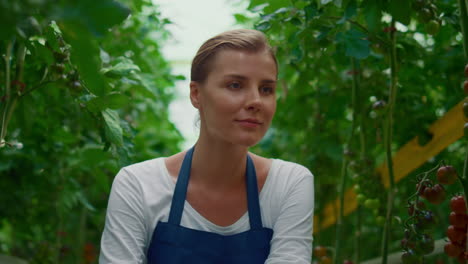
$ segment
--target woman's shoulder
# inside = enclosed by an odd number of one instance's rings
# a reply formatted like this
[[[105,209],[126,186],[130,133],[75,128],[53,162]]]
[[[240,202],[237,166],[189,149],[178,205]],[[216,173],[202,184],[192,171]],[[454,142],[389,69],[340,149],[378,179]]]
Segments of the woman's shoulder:
[[[158,157],[156,158],[150,159],[142,161],[125,166],[122,167],[116,176],[114,180],[128,182],[130,181],[135,182],[139,182],[141,186],[147,184],[151,182],[158,181],[167,177],[167,170],[164,163],[165,157]]]
[[[314,177],[311,171],[305,166],[295,162],[279,159],[273,159],[269,174],[270,179],[275,185],[292,187],[305,182],[313,182]]]
[[[296,175],[302,177],[313,177],[313,175],[311,171],[305,166],[295,162],[280,159],[274,158],[273,160],[271,169],[275,172],[280,173],[286,173],[290,175]]]

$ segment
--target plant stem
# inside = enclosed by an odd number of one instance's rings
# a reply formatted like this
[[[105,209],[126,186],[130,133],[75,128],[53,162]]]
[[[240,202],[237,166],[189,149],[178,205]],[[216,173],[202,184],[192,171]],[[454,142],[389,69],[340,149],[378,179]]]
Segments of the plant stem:
[[[460,11],[460,24],[463,36],[463,45],[464,49],[465,59],[468,60],[468,26],[467,7],[466,0],[458,0],[459,7]]]
[[[388,242],[390,239],[391,221],[392,219],[393,203],[395,193],[395,186],[391,146],[392,148],[393,112],[396,96],[398,82],[397,73],[396,46],[396,38],[395,31],[390,31],[391,47],[390,51],[391,71],[391,83],[390,87],[388,109],[385,128],[385,132],[386,136],[385,141],[386,155],[389,179],[389,187],[387,201],[387,208],[386,219],[383,232],[382,251],[382,264],[387,264],[388,246]],[[395,21],[393,18],[390,26],[395,27]]]
[[[82,263],[84,262],[83,257],[83,249],[85,244],[86,238],[86,233],[87,213],[87,208],[83,205],[82,205],[80,214],[79,227],[78,231],[79,229],[78,238],[78,242],[76,247],[75,252],[76,263]]]
[[[356,213],[356,222],[355,241],[355,249],[354,262],[355,264],[359,264],[360,262],[360,255],[361,229],[361,222],[362,224],[361,217],[361,207],[359,204]]]
[[[366,132],[365,127],[365,118],[364,108],[359,106],[361,106],[360,99],[360,82],[360,74],[356,74],[358,75],[354,75],[353,81],[356,91],[356,107],[359,114],[359,128],[360,126],[359,135],[361,149],[360,157],[363,161],[367,157],[366,148],[367,150],[365,135]],[[362,222],[361,216],[362,218],[361,212],[362,213],[361,207],[358,203],[358,206],[356,216],[355,246],[354,261],[355,264],[360,264],[360,258],[361,226]],[[354,72],[361,72],[360,64],[358,60],[354,59],[352,60]]]
[[[26,51],[26,48],[24,44],[20,44],[18,48],[16,67],[16,86],[18,90],[16,92],[12,91],[11,90],[10,96],[11,94],[11,104],[6,108],[7,112],[5,121],[4,126],[5,128],[4,133],[4,137],[6,137],[8,125],[11,119],[12,115],[17,103],[19,97],[21,96],[20,83],[22,83],[23,77],[24,67],[24,63]]]
[[[6,144],[4,140],[6,133],[6,129],[7,121],[6,123],[8,109],[9,109],[11,95],[11,91],[10,70],[11,72],[10,65],[11,67],[10,62],[11,59],[14,40],[12,40],[8,42],[4,59],[5,59],[5,82],[6,80],[5,87],[5,104],[1,114],[1,120],[0,143],[0,148],[4,146]]]
[[[346,172],[347,162],[346,158],[343,158],[342,162],[341,173],[341,180],[339,192],[340,198],[339,214],[337,219],[336,226],[335,250],[335,254],[334,263],[337,264],[341,262],[341,257],[342,227],[343,223],[344,207],[344,196],[346,184],[346,177],[347,173]]]
[[[339,192],[340,200],[339,212],[336,224],[335,254],[334,263],[336,264],[340,263],[342,258],[341,253],[342,231],[344,212],[344,199],[345,191],[347,183],[347,158],[343,157],[342,165],[341,170],[341,179]],[[357,85],[356,76],[358,75],[356,67],[355,58],[352,59],[353,71],[356,74],[353,74],[352,95],[352,102],[353,116],[351,128],[351,132],[346,145],[348,148],[354,136],[355,131],[357,122],[358,107],[357,100],[358,95],[357,92]]]

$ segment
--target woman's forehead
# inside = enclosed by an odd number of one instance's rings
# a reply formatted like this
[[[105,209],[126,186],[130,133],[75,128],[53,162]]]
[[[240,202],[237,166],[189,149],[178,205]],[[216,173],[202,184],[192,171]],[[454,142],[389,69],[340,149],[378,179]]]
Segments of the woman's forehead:
[[[236,50],[221,50],[214,58],[210,75],[213,74],[221,76],[240,76],[247,77],[252,75],[261,76],[266,79],[272,80],[276,80],[277,71],[275,62],[271,55],[265,50],[255,52]]]

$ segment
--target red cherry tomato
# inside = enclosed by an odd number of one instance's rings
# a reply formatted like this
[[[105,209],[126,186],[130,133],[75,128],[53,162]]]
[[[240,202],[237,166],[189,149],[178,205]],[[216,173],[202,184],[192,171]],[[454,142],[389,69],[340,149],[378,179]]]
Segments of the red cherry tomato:
[[[458,214],[466,214],[466,205],[464,197],[462,195],[459,195],[452,197],[450,203],[450,207],[452,211]]]
[[[432,181],[430,179],[426,179],[416,184],[416,188],[418,192],[418,194],[422,197],[424,197],[424,192],[426,188],[432,186]]]
[[[451,166],[449,165],[447,166],[443,166],[438,169],[437,174],[437,180],[440,182],[438,183],[449,185],[455,183],[457,179],[457,173],[455,169]]]
[[[466,234],[466,230],[456,228],[452,225],[450,225],[447,229],[447,233],[446,231],[447,236],[450,240],[452,242],[460,244],[465,240]]]
[[[457,257],[463,252],[463,249],[458,245],[451,242],[448,242],[444,247],[444,252],[450,257],[456,258]]]
[[[445,199],[446,193],[444,188],[441,184],[437,184],[432,187],[426,187],[424,191],[424,196],[430,203],[435,204],[439,204]]]
[[[458,214],[455,212],[451,212],[449,217],[449,221],[451,225],[452,225],[456,228],[465,229],[467,225],[468,217],[466,214]]]

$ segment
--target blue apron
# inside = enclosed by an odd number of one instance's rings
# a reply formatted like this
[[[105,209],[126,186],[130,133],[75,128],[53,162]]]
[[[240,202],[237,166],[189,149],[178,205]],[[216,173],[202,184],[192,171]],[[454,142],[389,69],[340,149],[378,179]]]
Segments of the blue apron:
[[[186,193],[189,180],[192,158],[194,148],[191,148],[186,154],[179,173],[172,201],[168,222],[158,222],[152,236],[152,239],[148,249],[147,256],[148,264],[222,264],[263,264],[269,255],[271,238],[274,230],[262,226],[255,168],[251,158],[247,156],[246,180],[247,190],[248,209],[250,225],[250,230],[240,233],[228,236],[187,228],[180,225],[183,210],[186,197]]]

